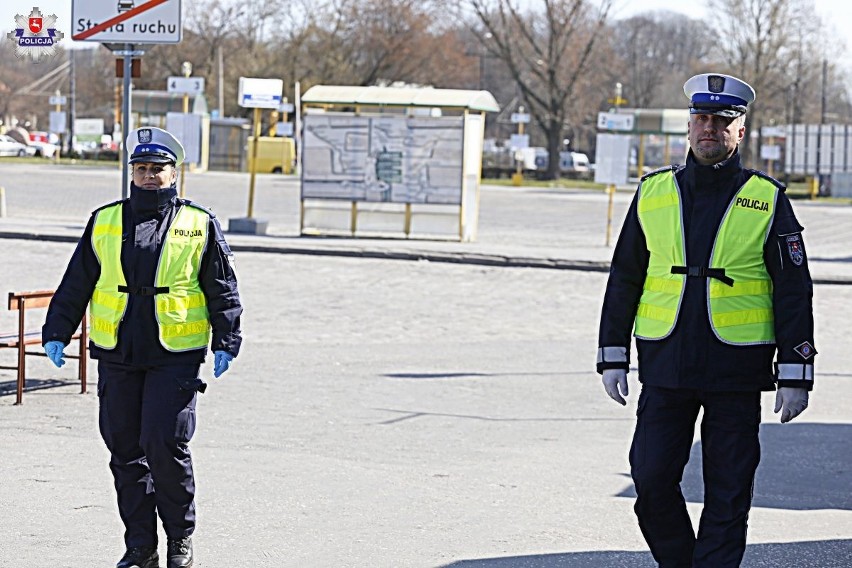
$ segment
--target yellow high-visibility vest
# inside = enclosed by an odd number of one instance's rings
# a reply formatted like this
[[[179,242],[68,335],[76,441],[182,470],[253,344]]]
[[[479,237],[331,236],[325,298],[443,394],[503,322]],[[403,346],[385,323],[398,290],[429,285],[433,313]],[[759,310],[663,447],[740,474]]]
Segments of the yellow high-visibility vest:
[[[772,282],[764,263],[763,250],[774,215],[778,189],[772,182],[755,174],[737,192],[728,207],[716,235],[708,268],[712,270],[724,269],[724,275],[734,281],[732,287],[716,278],[707,277],[708,310],[712,331],[722,342],[734,345],[772,344],[775,340],[772,295]],[[639,188],[638,214],[650,255],[647,274],[635,321],[634,336],[644,339],[662,339],[670,335],[676,324],[685,286],[686,275],[672,273],[672,267],[682,267],[686,264],[682,212],[680,193],[673,171],[666,171],[645,179]]]
[[[206,299],[200,287],[198,275],[201,258],[207,243],[209,216],[207,212],[192,206],[181,205],[167,232],[160,255],[155,278],[155,286],[160,290],[155,296],[155,314],[160,342],[168,351],[183,351],[206,348],[210,340],[210,327]],[[118,339],[118,327],[127,307],[128,291],[119,291],[127,286],[121,263],[122,203],[103,208],[97,212],[92,231],[92,245],[101,266],[101,273],[90,302],[90,338],[95,345],[104,349],[114,349]]]

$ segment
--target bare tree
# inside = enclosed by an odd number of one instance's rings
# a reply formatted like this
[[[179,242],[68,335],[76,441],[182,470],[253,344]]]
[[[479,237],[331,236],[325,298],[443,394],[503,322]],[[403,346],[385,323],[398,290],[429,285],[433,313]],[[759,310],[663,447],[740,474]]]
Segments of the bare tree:
[[[530,114],[545,134],[549,159],[546,179],[556,179],[559,175],[559,155],[563,142],[569,108],[573,101],[578,81],[588,69],[588,62],[596,42],[604,28],[613,0],[603,0],[597,8],[589,0],[541,0],[541,9],[523,11],[511,0],[467,0],[467,5],[473,12],[475,21],[471,25],[484,47],[507,66],[523,100],[528,103]]]
[[[307,32],[300,40],[302,54],[297,57],[303,63],[306,75],[312,76],[315,81],[334,84],[372,85],[398,82],[438,86],[457,85],[473,67],[474,62],[464,60],[464,47],[457,31],[450,26],[441,26],[439,17],[443,12],[443,2],[439,0],[333,0],[326,4],[314,7]]]
[[[819,46],[819,23],[810,0],[711,0],[711,5],[727,32],[720,37],[720,47],[731,73],[745,80],[754,87],[757,97],[749,113],[748,125],[751,132],[759,132],[762,126],[785,115],[785,100],[792,100],[793,109],[801,109],[802,86],[814,69],[821,67],[819,54],[808,46]],[[746,162],[757,162],[748,137],[742,143],[741,152]]]
[[[624,93],[629,105],[638,108],[664,108],[668,107],[683,108],[684,102],[681,86],[684,80],[694,72],[697,62],[705,62],[710,58],[715,40],[709,36],[706,26],[700,21],[669,11],[653,11],[612,23],[612,36],[618,61],[624,63],[624,76],[621,80],[624,86]]]

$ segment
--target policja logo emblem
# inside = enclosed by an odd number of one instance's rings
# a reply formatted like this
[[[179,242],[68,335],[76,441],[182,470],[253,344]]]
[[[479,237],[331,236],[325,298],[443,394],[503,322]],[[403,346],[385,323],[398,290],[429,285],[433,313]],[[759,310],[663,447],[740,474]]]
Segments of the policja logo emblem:
[[[32,11],[27,18],[20,14],[16,14],[15,21],[18,26],[11,32],[7,33],[7,37],[16,43],[15,54],[19,59],[29,55],[34,63],[39,63],[43,56],[53,56],[56,51],[56,44],[65,36],[54,27],[58,17],[54,14],[44,18],[38,7],[33,7]]]

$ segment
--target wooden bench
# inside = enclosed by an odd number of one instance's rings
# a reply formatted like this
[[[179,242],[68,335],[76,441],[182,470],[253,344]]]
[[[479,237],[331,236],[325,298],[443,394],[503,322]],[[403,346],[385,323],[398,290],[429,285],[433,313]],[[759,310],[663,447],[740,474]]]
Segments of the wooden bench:
[[[17,370],[17,386],[16,405],[21,405],[26,376],[26,355],[46,356],[42,348],[41,330],[27,330],[26,323],[26,315],[29,310],[36,308],[47,308],[54,294],[54,290],[41,290],[24,292],[9,292],[8,310],[18,310],[18,324],[17,333],[6,334],[0,335],[0,349],[7,348],[17,349],[17,366],[0,366],[1,369]],[[86,316],[85,312],[79,330],[72,336],[72,340],[80,340],[77,354],[65,354],[65,359],[78,359],[78,377],[81,382],[81,393],[87,393],[87,347],[88,337]],[[39,345],[38,350],[26,350],[29,345]]]

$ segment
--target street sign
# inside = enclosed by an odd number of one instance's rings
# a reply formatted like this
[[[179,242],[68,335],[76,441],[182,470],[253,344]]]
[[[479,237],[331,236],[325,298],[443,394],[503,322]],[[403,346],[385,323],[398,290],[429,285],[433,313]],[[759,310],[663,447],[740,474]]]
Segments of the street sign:
[[[49,115],[49,131],[53,133],[61,134],[65,132],[66,128],[66,113],[63,111],[51,111]]]
[[[531,118],[530,114],[526,113],[512,113],[510,119],[512,123],[529,123]]]
[[[248,108],[255,108],[278,109],[282,102],[283,80],[279,79],[267,79],[240,77],[239,82],[238,99],[238,103],[241,107]]]
[[[166,116],[166,130],[174,135],[182,144],[185,151],[185,163],[199,164],[201,160],[201,153],[202,119],[201,115],[193,114],[186,114],[178,112],[168,112]]]
[[[49,99],[49,104],[52,105],[65,105],[67,102],[67,97],[65,96],[50,96]]]
[[[761,129],[761,135],[764,137],[786,137],[786,131],[785,127],[781,126],[763,126]]]
[[[286,103],[286,102],[279,105],[278,111],[281,112],[288,113],[292,113],[294,110],[294,104],[292,103]]]
[[[623,134],[598,133],[596,140],[595,173],[594,182],[610,185],[625,185],[628,181],[628,168],[631,136]]]
[[[72,39],[76,41],[114,42],[129,44],[152,44],[177,43],[181,41],[182,32],[181,15],[181,0],[72,0]]]
[[[529,135],[523,134],[512,134],[510,137],[509,146],[512,151],[527,148],[529,147]]]
[[[761,159],[768,160],[773,160],[777,161],[781,159],[781,146],[777,145],[761,145],[760,155]]]
[[[75,135],[82,135],[99,136],[104,133],[104,120],[100,118],[78,118],[74,120],[74,129]]]
[[[167,81],[167,92],[181,93],[195,95],[203,93],[205,86],[205,79],[202,77],[190,77],[170,76]]]
[[[294,132],[294,124],[291,122],[276,122],[276,136],[293,136]]]
[[[598,115],[597,127],[601,129],[619,131],[632,131],[634,127],[634,116],[631,114],[624,114],[601,112]]]

